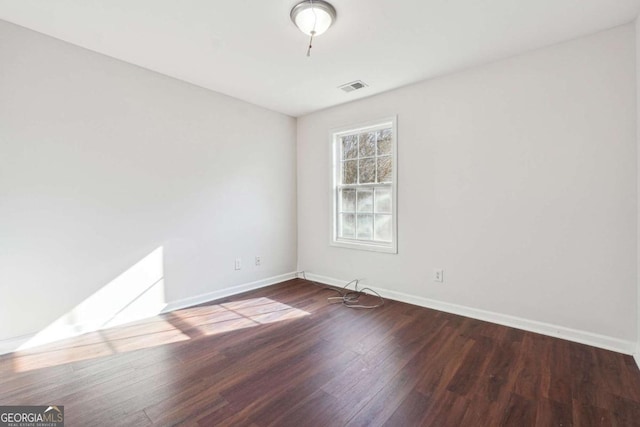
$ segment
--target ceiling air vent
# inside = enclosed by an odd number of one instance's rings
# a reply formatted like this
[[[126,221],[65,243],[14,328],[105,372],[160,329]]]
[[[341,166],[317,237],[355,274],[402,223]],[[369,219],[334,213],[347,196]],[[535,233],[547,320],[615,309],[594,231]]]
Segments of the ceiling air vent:
[[[345,92],[350,92],[367,87],[367,84],[359,80],[342,85],[338,87]]]

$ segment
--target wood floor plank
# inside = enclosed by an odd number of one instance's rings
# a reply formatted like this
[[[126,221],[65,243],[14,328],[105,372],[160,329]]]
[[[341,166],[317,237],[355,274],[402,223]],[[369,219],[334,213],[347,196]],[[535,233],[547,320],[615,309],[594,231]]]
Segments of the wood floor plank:
[[[432,406],[426,410],[419,425],[430,426],[442,425],[443,426],[461,426],[468,410],[471,402],[466,398],[445,390],[431,396]],[[479,425],[479,419],[472,420],[473,425]]]
[[[415,382],[414,372],[411,370],[403,369],[382,389],[374,396],[369,401],[355,416],[350,419],[347,425],[351,427],[360,426],[384,425],[414,388]]]
[[[552,400],[545,399],[541,399],[537,402],[536,421],[535,427],[546,427],[551,426],[566,427],[570,427],[574,425],[573,420],[572,407],[571,403],[565,404]]]
[[[502,419],[498,422],[494,421],[492,422],[502,426],[511,426],[515,427],[530,426],[535,426],[537,415],[537,410],[536,403],[533,401],[525,398],[516,394],[511,394],[509,401],[508,400]]]
[[[405,398],[394,412],[387,420],[384,424],[385,427],[406,426],[417,426],[422,425],[426,414],[432,405],[434,400],[432,396],[427,396],[413,389]]]
[[[572,413],[573,422],[575,426],[602,427],[610,427],[616,425],[622,425],[617,422],[614,423],[615,418],[610,411],[596,406],[585,404],[579,401],[574,401],[572,408],[573,408]]]
[[[312,426],[326,426],[345,425],[347,420],[339,409],[343,407],[344,403],[327,393],[321,390],[317,390],[301,403],[295,406],[267,425],[271,426],[296,427],[307,425]]]
[[[546,347],[545,340],[541,337],[534,334],[526,333],[523,338],[520,349],[516,357],[513,370],[511,373],[514,377],[512,388],[513,393],[517,394],[526,398],[535,399],[542,395],[542,376],[545,371],[545,367],[543,363],[541,350]]]
[[[350,419],[363,409],[371,401],[372,397],[378,394],[392,383],[398,374],[421,348],[420,344],[414,343],[409,351],[405,348],[395,352],[388,357],[381,357],[378,363],[362,362],[362,356],[351,363],[348,369],[328,382],[322,389],[326,391],[344,403],[340,410],[346,419]]]
[[[355,310],[326,300],[336,292],[301,279],[293,280],[122,326],[7,355],[0,356],[0,405],[47,404],[52,402],[65,405],[66,425],[195,426],[389,426],[625,426],[640,425],[640,371],[630,356],[394,301],[374,310]]]

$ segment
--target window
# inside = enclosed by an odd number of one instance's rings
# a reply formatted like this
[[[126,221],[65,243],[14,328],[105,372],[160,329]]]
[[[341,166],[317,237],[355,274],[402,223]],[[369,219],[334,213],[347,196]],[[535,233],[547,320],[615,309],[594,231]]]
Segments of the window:
[[[397,253],[396,228],[396,120],[393,118],[333,132],[333,198],[332,245],[384,252]]]

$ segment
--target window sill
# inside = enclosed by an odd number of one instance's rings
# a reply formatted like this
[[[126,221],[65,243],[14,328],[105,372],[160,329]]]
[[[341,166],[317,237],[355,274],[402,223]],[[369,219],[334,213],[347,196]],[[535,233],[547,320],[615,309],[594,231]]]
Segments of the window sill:
[[[330,241],[330,246],[343,248],[360,250],[393,254],[397,254],[397,247],[395,243],[387,244],[378,244],[359,242],[353,241],[335,240]]]

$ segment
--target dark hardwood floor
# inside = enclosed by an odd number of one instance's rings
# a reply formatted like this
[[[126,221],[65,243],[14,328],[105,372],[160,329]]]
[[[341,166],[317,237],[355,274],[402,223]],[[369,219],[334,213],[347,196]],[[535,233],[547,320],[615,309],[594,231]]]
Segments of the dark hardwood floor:
[[[331,292],[302,280],[291,281],[125,326],[97,332],[25,352],[0,356],[0,405],[65,405],[66,426],[139,426],[152,425],[237,426],[419,426],[640,426],[640,373],[632,357],[579,344],[393,301],[376,310],[356,310],[326,302]]]

